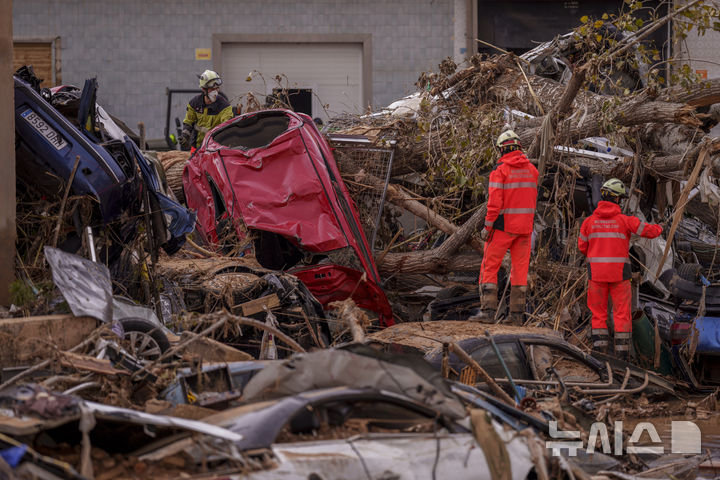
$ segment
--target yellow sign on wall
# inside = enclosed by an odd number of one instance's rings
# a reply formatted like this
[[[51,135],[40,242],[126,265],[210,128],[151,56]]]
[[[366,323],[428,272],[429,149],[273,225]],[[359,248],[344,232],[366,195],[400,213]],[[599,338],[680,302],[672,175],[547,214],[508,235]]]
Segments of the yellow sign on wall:
[[[196,48],[195,51],[195,59],[198,60],[211,60],[211,49],[209,48]]]

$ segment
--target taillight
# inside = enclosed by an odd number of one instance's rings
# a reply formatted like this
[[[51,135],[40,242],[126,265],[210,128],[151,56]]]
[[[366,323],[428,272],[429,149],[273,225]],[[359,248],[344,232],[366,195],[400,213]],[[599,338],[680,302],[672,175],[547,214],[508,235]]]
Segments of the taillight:
[[[691,323],[686,323],[674,322],[670,328],[670,343],[673,345],[679,345],[685,343],[690,336],[691,335],[692,325]]]

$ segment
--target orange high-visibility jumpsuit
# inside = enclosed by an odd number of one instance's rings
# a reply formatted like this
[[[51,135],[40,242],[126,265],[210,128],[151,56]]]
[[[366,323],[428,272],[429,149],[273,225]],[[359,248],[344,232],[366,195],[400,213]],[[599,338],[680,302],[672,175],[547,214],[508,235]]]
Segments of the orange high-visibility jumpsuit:
[[[619,205],[608,201],[600,201],[593,214],[583,222],[578,239],[578,245],[580,252],[587,257],[589,269],[589,280],[587,296],[588,307],[592,313],[592,336],[608,336],[608,297],[613,301],[615,338],[629,341],[632,331],[631,312],[631,300],[629,242],[632,233],[648,238],[656,238],[662,231],[662,226],[646,223],[634,216],[623,215]]]
[[[490,235],[485,247],[479,280],[480,284],[497,284],[497,273],[506,252],[510,249],[511,261],[511,285],[520,286],[527,285],[527,277],[530,257],[531,237],[533,229],[537,197],[537,189],[538,171],[529,161],[522,151],[516,150],[500,157],[497,167],[491,172],[489,180],[489,194],[487,212],[485,222],[485,229],[490,230]]]

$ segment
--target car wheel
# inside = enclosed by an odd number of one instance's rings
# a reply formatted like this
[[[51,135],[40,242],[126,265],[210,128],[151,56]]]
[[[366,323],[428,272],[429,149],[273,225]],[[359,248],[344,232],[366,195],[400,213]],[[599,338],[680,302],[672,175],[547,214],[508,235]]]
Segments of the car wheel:
[[[124,335],[122,345],[129,353],[141,361],[151,361],[157,359],[163,353],[170,348],[170,344],[166,336],[159,327],[145,320],[138,318],[127,318],[120,321],[124,330]]]
[[[694,263],[687,263],[681,265],[677,268],[677,272],[679,276],[685,280],[690,281],[694,283],[698,283],[700,276],[704,273],[704,269],[700,264]]]

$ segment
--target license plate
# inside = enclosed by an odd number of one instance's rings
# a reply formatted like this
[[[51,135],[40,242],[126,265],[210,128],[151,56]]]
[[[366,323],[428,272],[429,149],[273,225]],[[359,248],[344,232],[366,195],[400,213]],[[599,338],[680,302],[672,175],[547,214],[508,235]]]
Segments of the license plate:
[[[20,115],[35,129],[53,146],[59,151],[68,145],[66,141],[62,138],[58,132],[49,125],[31,109],[27,109]]]

